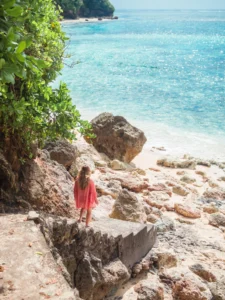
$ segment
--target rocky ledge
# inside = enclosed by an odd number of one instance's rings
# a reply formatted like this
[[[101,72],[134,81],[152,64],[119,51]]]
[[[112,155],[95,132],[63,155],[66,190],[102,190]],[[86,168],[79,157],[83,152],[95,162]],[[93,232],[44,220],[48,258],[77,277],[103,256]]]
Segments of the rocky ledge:
[[[16,184],[16,179],[3,155],[0,152],[0,159],[2,163],[0,168],[1,208],[2,213],[10,211],[16,205],[25,210],[43,211],[48,214],[39,223],[51,249],[56,262],[60,265],[67,282],[68,292],[76,286],[84,299],[103,299],[107,294],[107,299],[118,299],[183,300],[190,299],[194,300],[225,299],[225,264],[225,249],[224,245],[225,229],[225,164],[221,162],[207,161],[187,156],[181,158],[163,157],[154,148],[142,163],[138,157],[130,162],[131,157],[141,151],[145,139],[142,133],[134,128],[123,119],[104,114],[92,121],[96,126],[95,132],[101,142],[97,148],[80,138],[71,145],[66,141],[58,141],[46,145],[44,150],[38,150],[36,159],[25,164],[17,187],[18,192],[10,193]],[[146,225],[154,225],[158,233],[157,247],[149,251],[144,251],[131,269],[131,265],[118,251],[120,243],[113,234],[112,218],[126,223],[133,222],[143,227],[142,233],[147,235]],[[97,188],[99,205],[93,212],[93,228],[88,232],[76,224],[77,213],[74,208],[73,191],[73,178],[83,164],[89,165]],[[9,233],[12,216],[4,224],[4,228],[9,228],[8,236],[15,238]],[[5,276],[7,268],[1,260],[1,277]],[[116,145],[123,144],[119,147],[113,147],[108,136],[113,136]],[[75,236],[79,237],[82,247],[73,248],[77,243]],[[129,134],[134,130],[134,135],[128,143]],[[112,237],[107,234],[108,227],[111,231]],[[134,251],[126,257],[136,256]],[[98,225],[103,234],[98,234]],[[117,229],[123,231],[119,224]],[[137,149],[132,151],[131,146]],[[104,131],[104,126],[109,131]],[[0,292],[4,291],[0,286]],[[7,230],[3,235],[7,235]]]

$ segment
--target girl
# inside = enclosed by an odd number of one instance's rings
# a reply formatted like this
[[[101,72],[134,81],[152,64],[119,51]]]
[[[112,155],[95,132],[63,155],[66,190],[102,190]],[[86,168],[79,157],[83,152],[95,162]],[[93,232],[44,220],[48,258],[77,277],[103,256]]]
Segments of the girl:
[[[90,178],[91,172],[89,167],[87,166],[83,166],[76,181],[75,182],[74,191],[74,195],[77,209],[81,208],[80,213],[80,217],[78,221],[79,222],[81,222],[85,210],[87,211],[86,216],[86,227],[89,227],[89,224],[91,220],[91,216],[92,208],[96,206],[98,203],[96,189],[94,183]]]

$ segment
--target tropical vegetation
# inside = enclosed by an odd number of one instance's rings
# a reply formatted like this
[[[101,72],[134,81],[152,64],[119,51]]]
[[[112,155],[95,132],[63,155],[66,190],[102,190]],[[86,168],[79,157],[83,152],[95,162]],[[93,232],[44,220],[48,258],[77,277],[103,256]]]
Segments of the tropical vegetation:
[[[90,129],[90,125],[80,119],[80,114],[76,108],[72,103],[67,87],[65,83],[61,83],[57,89],[52,88],[51,82],[56,78],[63,66],[63,61],[65,57],[65,45],[67,38],[60,26],[59,20],[60,16],[60,12],[51,0],[1,0],[0,5],[0,147],[4,152],[6,156],[13,166],[18,166],[18,162],[30,157],[32,145],[37,142],[40,147],[46,139],[56,139],[60,137],[71,139],[75,138],[73,130],[78,126],[83,133]]]

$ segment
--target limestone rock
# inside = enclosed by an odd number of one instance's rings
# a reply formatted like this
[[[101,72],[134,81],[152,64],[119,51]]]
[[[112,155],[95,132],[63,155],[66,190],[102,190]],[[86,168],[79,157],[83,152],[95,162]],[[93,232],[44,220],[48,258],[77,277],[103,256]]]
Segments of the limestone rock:
[[[126,170],[126,165],[122,162],[116,159],[112,160],[110,163],[110,167],[114,170]]]
[[[210,200],[225,200],[225,189],[223,188],[213,188],[206,190],[203,194],[203,198],[207,200],[209,199]]]
[[[83,154],[75,160],[71,166],[70,171],[69,169],[70,174],[74,177],[76,177],[83,166],[88,166],[93,174],[94,170],[95,172],[95,164],[93,160],[90,156]]]
[[[155,277],[151,280],[143,280],[141,281],[137,284],[134,287],[135,292],[138,294],[137,299],[138,300],[164,300],[164,294],[163,285],[161,284],[160,283],[156,277]]]
[[[37,212],[33,211],[29,211],[27,218],[28,221],[33,221],[38,220],[39,216],[40,216]]]
[[[168,194],[164,192],[151,192],[149,196],[146,200],[146,204],[147,202],[150,206],[155,207],[161,209],[161,208],[165,206],[164,205],[166,201],[170,200],[170,198]]]
[[[188,184],[192,184],[192,183],[196,182],[196,179],[187,175],[186,175],[182,177],[181,176],[180,180]]]
[[[157,262],[158,268],[169,268],[176,267],[177,265],[177,259],[176,255],[173,250],[160,248],[158,249],[156,249],[154,254],[157,256]]]
[[[203,211],[209,214],[212,214],[218,212],[219,210],[214,203],[209,203],[211,204],[207,204],[203,206]]]
[[[122,190],[122,187],[120,182],[116,180],[106,181],[96,180],[95,183],[96,189],[99,196],[108,195],[112,196],[115,199],[117,199],[119,194]]]
[[[211,188],[218,188],[219,187],[218,183],[212,180],[209,180],[208,183]]]
[[[148,180],[139,176],[134,176],[133,174],[129,173],[121,172],[117,171],[116,173],[115,171],[109,172],[107,169],[106,171],[106,175],[105,175],[99,178],[103,181],[105,180],[110,181],[115,180],[120,182],[122,187],[136,193],[139,193],[143,191],[143,190],[147,190],[149,186]]]
[[[188,173],[184,171],[177,171],[177,173],[176,174],[180,176],[185,175]]]
[[[209,286],[209,288],[213,296],[213,300],[225,300],[225,278],[223,275],[223,277],[218,280],[218,281],[214,283],[210,283]]]
[[[148,189],[151,193],[152,192],[156,191],[161,192],[159,191],[167,193],[170,197],[172,196],[172,192],[171,191],[166,185],[162,183],[157,183],[159,184],[154,184],[148,187]]]
[[[72,164],[74,160],[75,160],[77,155],[76,152],[76,148],[66,140],[65,139],[61,139],[53,142],[47,142],[44,147],[49,153],[51,159],[57,161],[58,163],[63,165],[64,167],[69,168]]]
[[[216,278],[214,274],[210,271],[208,267],[201,264],[195,264],[189,267],[191,271],[203,279],[209,282],[216,282]]]
[[[201,176],[204,177],[206,176],[206,173],[203,171],[198,170],[194,172],[196,173],[196,174]]]
[[[135,156],[140,153],[146,141],[146,138],[143,132],[135,127],[128,123],[125,118],[118,116],[114,116],[109,113],[102,113],[91,121],[93,132],[97,137],[92,141],[95,148],[100,152],[102,152],[109,156],[112,159],[117,159],[124,162],[128,162],[132,161]]]
[[[176,282],[173,288],[173,295],[174,299],[185,300],[211,300],[212,298],[211,294],[201,290],[197,284],[193,281],[187,279],[183,279]]]
[[[141,202],[135,194],[125,189],[123,189],[115,203],[112,212],[109,217],[113,218],[127,221],[138,222],[145,222],[147,217],[145,213],[144,208]]]
[[[173,187],[173,193],[177,194],[181,196],[187,196],[189,193],[189,191],[185,188],[180,185],[177,185]]]
[[[211,214],[209,220],[209,224],[216,227],[222,226],[225,227],[225,215],[221,213],[213,213],[215,214]]]
[[[196,162],[193,160],[189,159],[167,158],[162,158],[164,159],[159,159],[157,162],[157,164],[165,167],[172,168],[181,168],[186,169],[184,168],[191,169],[195,169],[196,165]]]
[[[189,205],[184,205],[176,203],[174,206],[175,211],[179,214],[185,217],[190,218],[199,218],[201,217],[201,213],[200,212],[197,208],[188,206]]]
[[[175,230],[175,226],[174,221],[170,218],[166,216],[162,216],[155,224],[157,231],[158,232],[164,232],[173,231]]]
[[[53,213],[57,215],[72,217],[76,216],[75,215],[75,210],[73,188],[74,190],[74,182],[70,174],[66,171],[65,167],[49,158],[49,153],[45,150],[39,152],[38,156],[35,161],[33,160],[27,162],[23,167],[23,179],[21,185],[23,195],[26,201],[32,206],[36,209],[37,208],[49,213]]]

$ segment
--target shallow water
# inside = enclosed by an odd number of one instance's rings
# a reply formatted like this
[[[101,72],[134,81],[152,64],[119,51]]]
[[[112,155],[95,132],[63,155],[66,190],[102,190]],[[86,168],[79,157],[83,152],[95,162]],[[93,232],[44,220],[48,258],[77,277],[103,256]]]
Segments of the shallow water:
[[[68,65],[76,61],[80,62],[71,68],[66,65],[57,81],[62,80],[68,83],[74,101],[84,118],[90,119],[99,113],[105,111],[124,116],[133,124],[144,130],[148,140],[147,147],[156,146],[165,146],[169,151],[177,154],[184,153],[190,153],[196,156],[204,156],[208,158],[225,159],[225,30],[225,11],[118,11],[119,20],[93,23],[64,24],[63,28],[70,38],[68,52],[73,56],[65,62]]]

